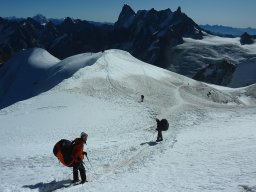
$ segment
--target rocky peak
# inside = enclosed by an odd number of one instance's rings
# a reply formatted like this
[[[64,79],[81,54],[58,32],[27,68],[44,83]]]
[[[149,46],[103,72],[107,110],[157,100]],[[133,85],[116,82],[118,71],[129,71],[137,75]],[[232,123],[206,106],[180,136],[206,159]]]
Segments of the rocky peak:
[[[240,38],[240,42],[242,45],[247,44],[253,44],[254,43],[254,39],[253,36],[250,35],[246,32],[242,34]]]
[[[33,18],[29,17],[26,19],[26,22],[31,23],[35,23],[36,22]]]
[[[119,18],[118,16],[118,21],[122,21],[127,19],[132,16],[136,14],[135,13],[131,7],[129,5],[125,4],[123,7],[121,12],[120,13]]]
[[[180,15],[182,12],[181,11],[181,7],[179,6],[176,11],[177,12],[175,13]]]
[[[74,30],[75,23],[72,18],[68,17],[66,17],[63,22],[59,25],[60,30],[65,33],[70,32]]]
[[[161,10],[159,11],[159,15],[162,15],[167,17],[168,16],[173,14],[174,13],[170,10],[172,9],[167,8],[169,9]]]
[[[72,18],[68,17],[65,18],[63,23],[66,24],[73,24],[74,23]]]
[[[34,16],[33,19],[41,24],[45,24],[49,22],[47,18],[44,16],[40,14],[38,14]]]
[[[133,22],[133,19],[136,14],[135,13],[129,5],[125,4],[122,9],[122,10],[119,15],[118,19],[114,26],[115,26],[116,29],[121,28],[129,28]]]
[[[30,17],[28,17],[23,23],[23,29],[25,26],[25,28],[29,27],[34,29],[35,28],[41,29],[42,26],[37,21]]]
[[[121,14],[131,15],[135,14],[134,10],[128,5],[126,4],[125,3],[122,9]]]
[[[175,19],[179,19],[183,16],[181,15],[186,15],[181,12],[181,8],[180,5],[174,13],[174,17]]]
[[[173,14],[172,22],[172,26],[173,30],[174,30],[179,33],[184,37],[190,37],[196,39],[202,39],[203,35],[202,30],[194,21],[185,14],[181,12],[181,7],[178,7],[176,11]]]

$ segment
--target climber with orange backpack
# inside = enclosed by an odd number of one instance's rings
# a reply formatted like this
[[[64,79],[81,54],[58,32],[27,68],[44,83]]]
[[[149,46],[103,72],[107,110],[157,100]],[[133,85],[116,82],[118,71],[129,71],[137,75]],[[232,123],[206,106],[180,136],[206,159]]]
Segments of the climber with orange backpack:
[[[79,181],[78,175],[78,171],[80,172],[81,180],[81,184],[87,182],[86,177],[86,172],[83,164],[84,154],[87,158],[87,154],[88,153],[84,152],[84,144],[86,144],[87,139],[88,135],[86,133],[82,132],[80,136],[80,138],[77,138],[73,141],[72,142],[68,140],[63,139],[56,143],[53,149],[54,154],[59,160],[62,164],[69,167],[73,167],[73,182],[75,183]]]
[[[86,182],[87,182],[86,177],[86,172],[83,163],[84,155],[87,156],[87,154],[88,153],[84,152],[84,144],[86,144],[87,139],[88,135],[86,133],[82,132],[80,138],[77,138],[73,141],[72,142],[73,147],[72,156],[74,160],[73,167],[73,182],[77,182],[79,181],[78,176],[78,170],[79,170],[81,178],[81,182],[82,184]]]

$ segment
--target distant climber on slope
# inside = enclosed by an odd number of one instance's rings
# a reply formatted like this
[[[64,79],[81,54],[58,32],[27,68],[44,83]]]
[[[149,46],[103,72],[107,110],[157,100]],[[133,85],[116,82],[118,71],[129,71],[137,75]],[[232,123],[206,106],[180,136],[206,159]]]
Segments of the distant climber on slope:
[[[167,120],[166,119],[162,119],[160,122],[160,120],[156,118],[157,126],[156,130],[158,131],[157,139],[156,142],[163,141],[162,131],[167,131],[169,127],[169,124]]]
[[[86,143],[88,135],[86,133],[82,132],[80,138],[76,138],[73,142],[72,140],[73,149],[72,152],[72,156],[74,160],[73,167],[73,182],[75,183],[79,181],[78,171],[80,172],[81,180],[82,185],[83,183],[87,182],[86,177],[86,172],[83,163],[84,155],[88,156],[86,152],[84,152],[84,144]]]

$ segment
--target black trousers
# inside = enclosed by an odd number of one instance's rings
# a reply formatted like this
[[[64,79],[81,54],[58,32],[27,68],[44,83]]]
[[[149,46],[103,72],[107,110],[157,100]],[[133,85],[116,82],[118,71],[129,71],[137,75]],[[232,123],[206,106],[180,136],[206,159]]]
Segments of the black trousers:
[[[163,139],[162,135],[162,131],[160,130],[158,130],[157,141],[162,141]]]
[[[82,182],[85,181],[86,181],[86,173],[85,168],[82,161],[81,162],[75,163],[74,162],[73,169],[73,177],[74,181],[78,181],[79,180],[78,172],[79,170],[80,174]]]

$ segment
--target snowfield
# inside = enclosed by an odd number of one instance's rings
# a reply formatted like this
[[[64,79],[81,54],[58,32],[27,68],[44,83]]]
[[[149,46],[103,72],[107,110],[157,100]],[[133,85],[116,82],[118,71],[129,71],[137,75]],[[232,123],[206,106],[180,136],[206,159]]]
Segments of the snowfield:
[[[105,191],[118,192],[123,191],[132,192],[137,191],[182,192],[223,191],[227,192],[256,191],[256,85],[235,89],[205,84],[163,69],[141,62],[126,52],[118,50],[110,50],[98,53],[86,53],[67,58],[61,61],[42,49],[23,50],[5,66],[0,69],[0,120],[1,124],[0,131],[0,191],[17,191],[21,192],[34,191],[44,192],[57,191],[85,191],[96,192]],[[52,153],[53,145],[62,138],[72,140],[79,136],[82,130],[89,134],[88,141],[85,146],[90,162],[84,160],[89,182],[82,185],[67,187],[72,179],[72,169],[61,165]],[[156,123],[155,118],[166,118],[170,125],[169,130],[163,133],[164,141],[156,143]],[[140,97],[143,93],[145,97],[144,102],[140,103]]]

